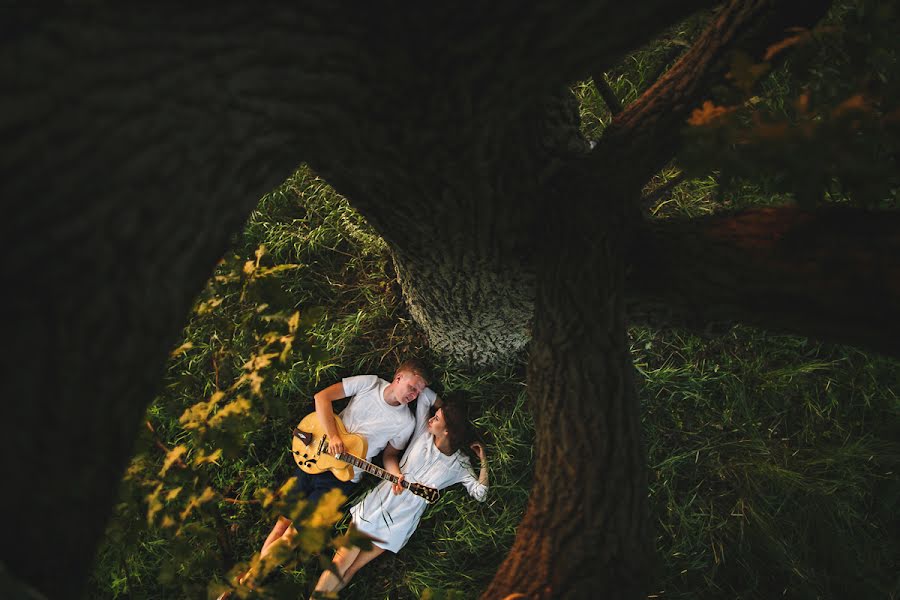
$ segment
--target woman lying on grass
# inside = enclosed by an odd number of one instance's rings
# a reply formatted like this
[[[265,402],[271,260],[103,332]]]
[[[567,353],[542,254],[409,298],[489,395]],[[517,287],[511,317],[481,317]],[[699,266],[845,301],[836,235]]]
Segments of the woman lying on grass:
[[[416,426],[410,443],[400,462],[401,480],[423,484],[440,490],[460,482],[477,501],[485,500],[488,489],[488,472],[485,452],[482,443],[473,442],[469,445],[479,458],[481,464],[479,478],[475,478],[469,459],[461,449],[470,442],[472,434],[463,403],[450,396],[443,401],[427,388],[419,397],[416,412]],[[387,550],[396,553],[405,545],[416,528],[426,507],[425,499],[404,490],[400,485],[384,481],[374,488],[351,509],[352,525],[373,540],[373,548],[364,551],[357,547],[344,547],[337,550],[330,570],[324,572],[317,583],[315,592],[335,592],[343,589],[358,570]]]

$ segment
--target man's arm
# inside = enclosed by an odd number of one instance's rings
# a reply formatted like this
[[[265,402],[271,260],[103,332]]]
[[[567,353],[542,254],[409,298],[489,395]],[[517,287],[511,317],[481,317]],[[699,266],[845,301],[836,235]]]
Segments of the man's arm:
[[[424,431],[428,418],[432,415],[431,410],[436,410],[441,407],[443,403],[433,390],[426,387],[419,395],[416,405],[416,420],[413,432],[413,437]]]
[[[384,450],[383,457],[383,462],[385,470],[399,477],[402,482],[403,477],[400,471],[399,464],[399,459],[401,454],[400,450],[396,449],[389,441]],[[399,494],[404,490],[398,483],[392,486],[394,494]]]
[[[329,453],[334,454],[340,453],[344,451],[344,445],[336,426],[332,404],[335,401],[345,398],[346,394],[342,382],[338,382],[320,391],[314,395],[315,405],[315,410],[319,420],[328,435],[329,445]]]

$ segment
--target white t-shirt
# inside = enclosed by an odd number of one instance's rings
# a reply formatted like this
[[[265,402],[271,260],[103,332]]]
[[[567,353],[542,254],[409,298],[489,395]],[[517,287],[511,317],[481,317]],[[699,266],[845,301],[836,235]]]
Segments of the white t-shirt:
[[[361,435],[367,440],[368,446],[366,460],[370,461],[385,448],[388,442],[396,449],[401,450],[405,448],[415,426],[415,418],[408,406],[404,404],[393,406],[387,403],[384,398],[384,392],[390,383],[373,375],[346,377],[342,381],[345,394],[352,397],[348,405],[339,415],[348,431]],[[363,471],[357,469],[352,481],[357,482],[361,479]]]

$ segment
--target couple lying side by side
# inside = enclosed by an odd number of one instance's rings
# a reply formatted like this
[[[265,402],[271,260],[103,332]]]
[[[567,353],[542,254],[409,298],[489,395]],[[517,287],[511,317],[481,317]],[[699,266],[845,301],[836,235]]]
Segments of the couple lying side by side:
[[[471,440],[470,428],[463,404],[449,396],[442,401],[432,390],[426,388],[420,395],[416,411],[416,426],[411,443],[400,461],[401,480],[425,485],[440,490],[461,482],[472,497],[481,502],[486,498],[488,490],[488,472],[484,447],[478,442],[472,442],[471,447],[480,459],[480,474],[475,478],[469,459],[460,449]],[[334,557],[331,571],[324,571],[315,589],[319,592],[332,592],[341,590],[359,569],[386,551],[396,553],[405,545],[416,528],[427,504],[425,499],[406,491],[398,484],[383,481],[351,508],[352,524],[362,533],[373,539],[373,547],[365,552],[357,547],[338,549]]]
[[[332,403],[347,397],[352,398],[340,416],[347,431],[364,437],[368,443],[365,460],[369,461],[383,450],[383,463],[386,471],[406,482],[422,484],[439,490],[461,482],[473,497],[482,502],[487,494],[488,476],[485,452],[481,443],[472,442],[472,429],[466,415],[465,404],[451,396],[441,400],[427,385],[430,378],[423,366],[415,359],[402,362],[390,383],[372,375],[349,377],[315,394],[316,415],[328,437],[328,453],[334,455],[346,451],[335,421]],[[426,500],[403,489],[402,485],[383,481],[351,508],[352,525],[373,539],[374,548],[364,551],[356,547],[341,547],[335,555],[331,571],[324,571],[316,587],[316,592],[333,592],[342,589],[358,570],[386,550],[395,553],[403,547],[416,528],[426,505]],[[309,474],[297,467],[297,488],[315,503],[327,491],[338,487],[349,498],[362,476],[358,468],[350,481],[341,481],[330,472]],[[279,541],[289,543],[297,533],[290,520],[282,516],[278,520],[263,545],[260,556],[265,557]],[[470,446],[480,460],[480,473],[476,479],[469,459],[462,450]],[[253,585],[249,571],[239,578],[239,582]],[[415,417],[407,405],[418,398]],[[401,459],[400,455],[408,440],[410,444]],[[228,591],[219,598],[228,597]]]

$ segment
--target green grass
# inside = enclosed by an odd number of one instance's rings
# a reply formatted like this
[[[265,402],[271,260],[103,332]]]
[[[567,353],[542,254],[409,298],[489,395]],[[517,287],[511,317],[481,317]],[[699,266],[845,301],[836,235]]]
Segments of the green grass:
[[[896,362],[847,349],[737,326],[721,337],[702,337],[684,332],[631,329],[632,349],[637,369],[651,479],[650,497],[659,562],[653,592],[659,598],[885,598],[897,593],[897,486],[900,370]],[[532,432],[522,364],[499,371],[461,372],[430,355],[399,301],[385,247],[346,204],[303,170],[279,192],[265,199],[252,219],[238,252],[244,261],[261,242],[269,249],[268,260],[309,266],[278,275],[278,289],[263,289],[253,302],[284,303],[287,310],[321,307],[322,317],[310,325],[304,349],[267,379],[267,402],[258,408],[265,418],[245,435],[241,454],[211,469],[210,481],[223,495],[241,502],[218,505],[237,560],[246,560],[259,549],[273,518],[252,501],[257,488],[277,486],[288,474],[287,431],[311,406],[311,393],[349,373],[389,373],[399,356],[422,353],[440,375],[438,390],[466,390],[490,450],[492,486],[487,503],[477,503],[457,487],[427,512],[408,546],[397,556],[385,555],[361,573],[341,596],[348,598],[415,598],[428,588],[473,597],[484,587],[514,539],[515,528],[525,506],[531,474]],[[147,528],[140,493],[126,486],[120,510],[97,564],[90,596],[96,598],[153,598],[204,597],[208,581],[226,575],[220,548],[210,536],[190,540],[190,561],[178,563],[178,542],[155,528]],[[196,345],[171,362],[165,392],[147,413],[162,441],[170,447],[190,440],[176,420],[184,409],[214,390],[216,356],[219,380],[235,376],[253,344],[252,330],[240,326],[239,293],[233,290],[216,314],[195,317],[184,333]],[[322,568],[313,557],[276,577],[274,584],[307,590]],[[145,437],[144,459],[158,466],[164,455]]]
[[[684,334],[634,330],[636,362],[644,377],[641,392],[651,471],[651,507],[657,520],[657,545],[665,565],[657,594],[661,597],[792,597],[796,598],[887,597],[896,592],[897,541],[889,532],[896,531],[897,470],[900,447],[897,442],[898,406],[896,391],[900,376],[896,362],[864,355],[853,349],[808,343],[804,340],[737,327],[727,337],[705,340]]]

